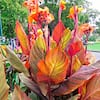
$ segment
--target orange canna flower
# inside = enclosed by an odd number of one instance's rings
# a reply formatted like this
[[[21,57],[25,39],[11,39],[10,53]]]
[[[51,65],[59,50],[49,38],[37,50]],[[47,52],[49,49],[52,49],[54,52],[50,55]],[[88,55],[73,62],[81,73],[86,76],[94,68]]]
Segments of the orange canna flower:
[[[33,11],[33,9],[34,11],[36,7],[35,2],[35,0],[26,0],[28,1],[24,1],[23,5],[28,8],[28,9]]]
[[[80,25],[78,29],[78,36],[81,37],[85,34],[92,33],[94,30],[94,28],[87,23]]]
[[[79,13],[84,9],[80,7],[79,9],[78,6],[74,6],[70,8],[69,14],[70,15],[66,16],[72,19],[74,18],[76,12]]]
[[[46,23],[47,24],[54,20],[54,16],[50,13],[48,7],[44,7],[44,9],[40,8],[39,7],[38,12],[34,11],[29,15],[28,19],[29,23],[35,22],[42,23]]]
[[[28,17],[28,22],[31,23],[37,21],[38,21],[38,13],[34,12],[32,12]]]
[[[66,1],[64,0],[60,0],[60,6],[62,10],[65,10],[66,8]]]

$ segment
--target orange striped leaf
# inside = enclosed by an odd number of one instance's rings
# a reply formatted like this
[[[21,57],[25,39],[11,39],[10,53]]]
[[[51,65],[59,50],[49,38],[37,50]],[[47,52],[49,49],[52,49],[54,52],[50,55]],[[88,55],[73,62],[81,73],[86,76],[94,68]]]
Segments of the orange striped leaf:
[[[79,69],[81,70],[79,70],[71,76],[65,81],[60,85],[61,86],[51,92],[53,92],[53,95],[60,96],[58,95],[68,94],[72,92],[83,85],[83,84],[96,75],[96,73],[100,71],[100,69],[90,66],[91,67],[84,66]]]
[[[25,32],[22,26],[19,21],[16,21],[16,25],[15,28],[16,34],[21,46],[22,50],[25,55],[28,55],[30,50],[29,43],[29,41]]]
[[[49,79],[49,80],[53,81],[51,82],[56,84],[61,82],[65,79],[67,70],[69,66],[68,67],[69,63],[69,59],[66,55],[65,52],[64,52],[59,48],[61,47],[57,47],[53,49],[52,49],[49,51],[48,52],[46,56],[45,60],[41,60],[38,64],[38,67],[40,71],[45,77],[45,80],[47,76]],[[40,80],[44,80],[40,78],[39,80],[42,81]]]

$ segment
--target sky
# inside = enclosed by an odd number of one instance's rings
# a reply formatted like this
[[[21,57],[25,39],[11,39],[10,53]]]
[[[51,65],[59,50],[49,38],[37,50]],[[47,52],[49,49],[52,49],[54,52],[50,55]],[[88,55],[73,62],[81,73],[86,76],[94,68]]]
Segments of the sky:
[[[100,10],[100,0],[86,0],[92,3],[90,7],[98,10],[99,12]]]

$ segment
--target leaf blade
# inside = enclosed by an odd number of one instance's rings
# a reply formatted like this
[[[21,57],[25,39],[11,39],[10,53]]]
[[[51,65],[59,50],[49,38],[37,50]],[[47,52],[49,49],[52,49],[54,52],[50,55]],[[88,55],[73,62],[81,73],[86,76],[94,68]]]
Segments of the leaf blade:
[[[37,64],[39,60],[44,59],[44,57],[46,53],[46,45],[44,39],[41,37],[37,38],[37,39],[32,48],[30,52],[29,62],[31,66],[32,70],[33,69],[35,75],[37,73],[38,69],[37,68]]]
[[[12,100],[32,100],[28,97],[27,96],[24,92],[22,92],[19,86],[15,85],[14,91],[12,96]]]
[[[29,45],[29,41],[25,32],[22,26],[19,21],[16,21],[16,25],[15,28],[16,34],[21,46],[22,50],[25,55],[29,55],[30,48]]]
[[[38,88],[38,84],[33,81],[25,76],[22,72],[20,75],[19,73],[19,77],[22,82],[23,83],[35,93],[39,96],[41,96],[39,97],[43,100],[47,100],[47,99],[42,93],[39,87]]]
[[[68,28],[64,30],[63,35],[60,41],[60,44],[63,49],[65,49],[68,44],[69,40],[70,42],[71,36],[71,32]]]
[[[65,79],[69,64],[69,59],[65,52],[63,51],[62,50],[60,47],[55,47],[57,48],[52,49],[49,51],[48,52],[46,56],[45,60],[41,60],[38,64],[38,67],[41,73],[45,75],[45,76],[50,78],[52,81],[53,82],[56,84],[63,81]]]
[[[52,34],[53,38],[57,43],[58,44],[63,34],[63,32],[65,29],[65,27],[63,23],[61,22],[63,21],[59,21],[57,25],[55,27]]]
[[[1,50],[0,53],[0,100],[7,100],[8,98],[9,87],[6,81],[6,78],[4,68],[3,57],[1,53]]]
[[[72,92],[76,89],[83,85],[83,84],[94,76],[95,76],[96,72],[98,72],[98,68],[89,67],[85,66],[82,67],[75,73],[71,76],[64,82],[62,83],[60,87],[54,90],[53,89],[53,94],[56,95],[68,94]]]
[[[21,61],[11,49],[7,47],[5,47],[5,50],[7,54],[6,56],[8,60],[13,67],[20,72],[22,72],[27,76],[29,76],[29,72],[28,71]]]

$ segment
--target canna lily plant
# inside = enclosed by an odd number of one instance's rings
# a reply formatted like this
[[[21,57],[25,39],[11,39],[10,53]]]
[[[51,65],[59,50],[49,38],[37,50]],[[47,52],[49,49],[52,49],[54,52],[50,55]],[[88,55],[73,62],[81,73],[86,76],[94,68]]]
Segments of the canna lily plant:
[[[78,13],[80,13],[82,9],[77,6],[74,6],[70,8],[69,14],[66,18],[71,18],[74,22],[74,28],[72,31],[68,28],[65,27],[61,19],[61,15],[62,11],[66,9],[65,3],[66,4],[65,0],[60,0],[59,5],[58,17],[58,22],[56,26],[55,26],[51,36],[49,31],[48,24],[54,20],[54,16],[50,13],[48,8],[47,7],[41,8],[38,4],[38,0],[28,0],[23,3],[23,4],[28,10],[29,11],[28,22],[28,36],[25,32],[20,22],[17,19],[15,29],[18,40],[19,40],[22,51],[22,54],[23,58],[18,58],[16,54],[8,47],[7,46],[3,47],[1,47],[0,52],[0,85],[0,100],[7,100],[9,91],[9,87],[6,82],[4,70],[4,66],[5,60],[8,60],[13,67],[19,72],[19,77],[22,83],[23,83],[42,100],[99,100],[100,96],[100,61],[94,63],[95,58],[91,53],[87,51],[87,46],[83,46],[82,38],[85,34],[86,36],[86,43],[88,40],[88,38],[91,32],[93,32],[93,27],[91,26],[87,23],[81,24],[83,25],[78,25]],[[23,92],[22,91],[19,86],[15,85],[15,88],[12,96],[12,100],[32,100]]]

